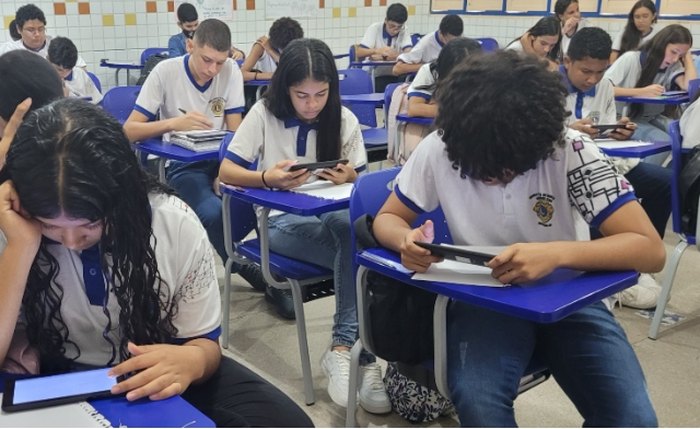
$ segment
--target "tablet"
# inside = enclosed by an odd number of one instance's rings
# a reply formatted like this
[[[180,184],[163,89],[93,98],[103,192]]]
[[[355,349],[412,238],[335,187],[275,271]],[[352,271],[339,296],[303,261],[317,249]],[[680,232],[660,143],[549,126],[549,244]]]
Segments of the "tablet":
[[[426,249],[430,250],[433,255],[442,257],[444,258],[475,265],[486,266],[491,259],[497,255],[473,251],[453,246],[442,244],[437,244],[424,242],[414,241],[415,244]]]
[[[301,163],[295,164],[289,167],[289,171],[297,171],[303,169],[307,169],[313,171],[319,169],[332,168],[339,164],[347,164],[349,161],[346,159],[341,159],[337,160],[325,161],[319,162],[305,163]]]
[[[53,375],[33,377],[13,380],[6,380],[2,403],[2,409],[7,412],[31,409],[82,401],[96,398],[112,396],[110,389],[122,379],[106,375],[110,368],[102,368],[98,369]]]

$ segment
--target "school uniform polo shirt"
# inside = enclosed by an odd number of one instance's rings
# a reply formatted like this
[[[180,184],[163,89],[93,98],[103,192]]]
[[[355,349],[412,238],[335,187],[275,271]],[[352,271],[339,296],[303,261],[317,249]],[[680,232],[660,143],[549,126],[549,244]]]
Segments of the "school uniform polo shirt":
[[[422,37],[414,47],[410,51],[400,54],[397,60],[410,64],[424,63],[428,63],[434,60],[438,57],[441,50],[444,45],[439,38],[439,31],[435,31]]]
[[[521,41],[519,38],[509,43],[504,49],[507,50],[512,50],[520,52],[524,52],[525,51]]]
[[[134,109],[147,117],[149,121],[155,121],[158,114],[160,119],[167,119],[183,115],[180,109],[187,112],[194,111],[202,113],[212,121],[214,129],[226,129],[225,116],[229,114],[242,113],[244,109],[243,80],[242,74],[236,62],[228,58],[217,75],[205,84],[200,86],[195,80],[188,66],[190,55],[163,60],[155,66],[144,83],[135,104]]]
[[[612,50],[619,51],[621,48],[622,39],[624,32],[624,28],[618,32],[612,43]],[[658,26],[656,27],[651,27],[651,31],[646,35],[642,37],[637,47],[637,48],[652,38],[658,31]]]
[[[422,65],[412,82],[411,82],[407,92],[408,97],[419,97],[425,99],[428,103],[431,99],[434,91],[424,88],[435,84],[435,79],[430,69],[430,63]]]
[[[301,163],[317,161],[316,154],[316,128],[314,124],[307,124],[295,118],[278,119],[265,107],[265,100],[259,100],[250,110],[236,132],[225,157],[247,169],[257,159],[257,170],[262,171],[271,168],[282,160],[297,160]],[[348,159],[357,171],[366,169],[367,159],[359,122],[349,109],[342,107],[340,136],[341,140],[341,158]]]
[[[400,200],[417,213],[432,211],[439,206],[443,209],[454,243],[464,245],[508,245],[519,242],[539,242],[561,240],[589,240],[588,224],[597,227],[621,206],[635,199],[632,187],[614,168],[589,138],[572,129],[566,132],[564,147],[557,147],[551,157],[538,163],[536,168],[519,175],[506,185],[491,185],[468,177],[463,179],[447,157],[444,144],[437,132],[433,132],[422,141],[397,176],[394,191]]]
[[[393,37],[386,31],[384,22],[378,22],[370,25],[367,29],[360,43],[360,47],[371,49],[383,47],[389,47],[398,52],[402,52],[404,49],[412,47],[411,39],[405,26],[397,35]],[[375,76],[379,76],[392,75],[392,66],[381,66],[375,68]]]
[[[79,97],[91,97],[90,103],[96,104],[100,102],[103,97],[86,71],[78,67],[74,67],[69,75],[64,80],[72,96]]]
[[[700,144],[700,97],[690,105],[687,107],[680,119],[680,131],[683,138],[683,148],[692,148]]]
[[[221,302],[212,248],[205,231],[195,214],[185,203],[176,197],[159,194],[150,196],[153,234],[151,243],[155,248],[155,256],[162,282],[163,291],[168,295],[167,305],[177,304],[177,311],[172,321],[179,333],[170,342],[176,345],[197,337],[205,337],[216,341],[220,335],[221,313]],[[112,290],[106,292],[103,274],[98,268],[85,265],[86,256],[58,244],[48,244],[46,248],[61,266],[55,282],[63,287],[60,312],[69,332],[65,356],[74,359],[80,350],[78,363],[92,365],[105,365],[111,359],[112,347],[102,334],[108,328],[108,319],[103,308],[104,296],[108,293],[106,308],[111,318],[111,328],[105,334],[118,348],[121,337],[119,330],[119,306]],[[4,237],[0,232],[0,253],[6,245]],[[111,265],[111,257],[107,253],[107,262]],[[97,260],[99,268],[99,254],[95,254]]]
[[[626,88],[634,88],[642,73],[641,55],[641,51],[628,51],[618,58],[608,69],[605,73],[604,78],[610,80],[614,86]],[[684,73],[683,66],[680,61],[663,70],[659,70],[654,78],[652,83],[663,85],[666,90],[671,90],[675,79]],[[644,104],[643,107],[642,117],[650,119],[663,113],[665,106],[662,104]],[[617,103],[617,112],[623,116],[628,116],[628,103]]]
[[[261,72],[274,73],[278,65],[272,57],[267,53],[264,49],[261,56],[256,63],[255,68]]]
[[[51,41],[52,37],[46,34],[46,41],[43,47],[38,50],[30,49],[26,47],[21,39],[16,41],[8,41],[1,45],[0,46],[0,56],[4,54],[13,50],[23,49],[28,51],[33,52],[45,59],[48,57],[48,48]],[[85,60],[79,55],[75,66],[83,68],[87,67]]]

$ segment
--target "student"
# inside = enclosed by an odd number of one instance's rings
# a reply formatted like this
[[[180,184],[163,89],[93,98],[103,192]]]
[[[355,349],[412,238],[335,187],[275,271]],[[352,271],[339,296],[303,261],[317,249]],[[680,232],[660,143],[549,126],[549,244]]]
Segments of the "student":
[[[243,75],[244,81],[255,80],[269,80],[276,69],[279,61],[279,57],[282,52],[291,41],[304,37],[304,32],[300,24],[294,19],[287,17],[282,17],[273,22],[269,30],[269,36],[261,36],[253,45],[241,68]]]
[[[562,28],[560,45],[554,51],[557,61],[561,61],[564,53],[567,52],[569,42],[573,36],[577,31],[585,26],[585,21],[581,16],[578,0],[557,0],[554,7],[555,16],[559,19],[561,27]]]
[[[0,56],[11,51],[21,49],[31,51],[45,59],[48,54],[48,47],[51,41],[51,36],[46,35],[46,19],[43,11],[33,4],[27,4],[17,9],[15,20],[15,25],[17,30],[21,37],[20,39],[6,42],[0,46]],[[79,56],[77,60],[77,67],[86,68],[86,62]]]
[[[13,41],[21,40],[21,36],[17,28],[16,23],[14,18],[8,25],[8,29],[10,36]]]
[[[700,145],[700,100],[700,91],[698,91],[691,103],[682,114],[680,121],[680,131],[683,138],[683,148],[690,149],[699,145]]]
[[[588,137],[572,130],[563,133],[566,91],[559,76],[547,70],[540,60],[503,50],[493,54],[472,56],[439,84],[436,95],[441,111],[436,120],[437,131],[426,137],[399,173],[392,193],[373,222],[374,234],[382,245],[400,253],[403,266],[421,273],[439,259],[412,242],[433,240],[433,224],[429,221],[414,229],[410,226],[419,214],[441,206],[456,245],[498,245],[507,247],[489,262],[493,277],[505,284],[535,281],[562,267],[580,270],[616,270],[659,271],[664,264],[665,246],[635,198],[630,186],[603,156]],[[545,364],[584,417],[584,426],[655,426],[657,422],[639,363],[623,329],[602,302],[594,303],[555,323],[540,324],[457,301],[448,308],[447,348],[448,384],[462,427],[515,427],[513,407],[519,382],[534,354]],[[586,223],[599,227],[605,237],[591,242],[580,227]],[[601,191],[591,196],[581,190],[592,187]],[[578,174],[594,169],[595,175]]]
[[[437,116],[437,106],[433,99],[433,94],[437,84],[442,78],[446,77],[453,68],[462,62],[469,56],[482,52],[481,46],[476,40],[460,37],[449,41],[441,51],[437,59],[429,64],[424,64],[419,70],[409,87],[407,92],[408,98],[408,106],[407,115],[412,116],[429,117],[433,118]]]
[[[656,7],[653,1],[649,0],[639,0],[633,6],[628,16],[627,22],[624,28],[618,33],[613,42],[610,63],[612,63],[620,56],[629,51],[638,49],[640,45],[649,40],[656,34],[658,28],[653,26],[657,21]]]
[[[48,50],[47,60],[54,66],[58,73],[64,81],[68,92],[67,96],[80,97],[90,97],[90,101],[94,104],[100,103],[103,97],[86,71],[79,67],[75,67],[78,56],[78,52],[76,47],[70,39],[59,36],[53,39]]]
[[[355,47],[356,60],[360,61],[366,58],[373,61],[395,61],[401,52],[408,52],[412,47],[411,38],[405,25],[408,18],[408,11],[402,3],[394,3],[387,8],[385,21],[371,24],[367,29],[359,45]],[[392,74],[392,66],[379,66],[374,69],[375,83],[375,92],[383,93],[386,86],[390,83],[398,82],[400,78]]]
[[[393,74],[397,76],[409,73],[417,72],[423,64],[431,62],[437,58],[442,47],[451,40],[462,35],[463,31],[463,22],[461,17],[457,15],[446,15],[441,21],[438,30],[423,36],[415,46],[410,51],[400,54],[397,58],[397,63],[393,68]]]
[[[354,182],[359,172],[366,168],[367,160],[358,119],[340,102],[338,73],[332,53],[326,44],[317,39],[299,39],[290,43],[283,52],[269,89],[248,113],[235,135],[220,169],[221,181],[234,185],[288,190],[315,178],[309,170],[288,171],[288,167],[298,162],[326,161],[344,158],[349,160],[348,165],[338,164],[317,174],[319,178],[338,184]],[[271,217],[269,221],[271,250],[286,256],[311,262],[334,270],[336,308],[331,347],[323,356],[322,367],[329,379],[328,392],[334,403],[347,407],[350,348],[357,338],[356,302],[348,210],[341,210],[314,217],[304,217],[286,213]],[[382,382],[380,368],[371,355],[364,353],[360,360],[363,365],[359,397],[361,406],[367,411],[374,413],[390,412],[391,406]],[[248,169],[257,159],[256,171]]]
[[[693,42],[692,35],[688,29],[678,24],[672,24],[662,29],[650,40],[641,46],[639,51],[628,51],[610,66],[604,76],[613,83],[615,96],[638,96],[651,97],[660,96],[665,90],[680,89],[686,90],[688,81],[697,77],[690,48]],[[617,110],[619,114],[628,116],[639,125],[633,138],[650,141],[669,141],[670,138],[666,132],[669,120],[663,113],[664,105],[660,104],[618,103]]]
[[[537,23],[529,29],[521,36],[515,39],[503,49],[524,52],[548,60],[552,69],[556,68],[557,57],[556,48],[560,41],[561,37],[561,27],[557,18],[553,17],[543,17],[537,21]]]
[[[192,38],[199,25],[198,14],[196,8],[190,3],[184,2],[178,7],[177,11],[178,27],[183,31],[170,37],[168,44],[168,56],[171,58],[182,56],[188,54],[186,41]],[[233,60],[242,60],[245,56],[244,52],[232,46],[229,55]]]
[[[204,230],[189,208],[141,169],[119,123],[98,107],[69,97],[32,112],[21,126],[8,156],[8,170],[12,181],[0,185],[0,269],[1,311],[0,360],[4,359],[10,338],[23,332],[40,353],[43,372],[65,371],[93,366],[113,366],[112,375],[132,375],[112,388],[113,394],[124,393],[130,402],[143,397],[159,400],[180,394],[219,426],[313,426],[304,412],[279,390],[243,366],[222,356],[218,342],[221,320],[221,305],[213,255]]]
[[[567,120],[567,126],[585,133],[593,138],[598,136],[598,131],[594,128],[594,124],[620,124],[620,128],[613,130],[608,136],[617,140],[628,140],[634,132],[635,126],[625,116],[617,120],[612,83],[602,77],[608,66],[611,49],[611,37],[603,30],[596,27],[587,27],[578,31],[571,40],[567,54],[560,70],[568,91],[566,108],[571,112]],[[611,158],[619,174],[623,174],[635,189],[636,196],[641,199],[641,204],[661,238],[663,238],[671,209],[671,170],[651,163],[642,162],[637,158]],[[661,288],[650,274],[641,274],[638,284],[621,292],[618,297],[621,304],[630,307],[642,309],[654,308]]]
[[[209,129],[224,129],[235,131],[239,126],[243,109],[243,79],[237,64],[227,56],[232,43],[229,27],[220,20],[208,19],[200,24],[193,39],[187,39],[189,55],[163,60],[152,70],[141,89],[134,108],[124,125],[125,131],[131,142],[137,142],[149,138],[162,136],[167,140],[170,132]],[[221,258],[227,260],[223,235],[223,223],[220,198],[215,191],[218,187],[218,161],[213,160],[190,163],[171,162],[167,172],[168,181],[184,201],[192,207],[207,231],[210,240]],[[258,290],[265,290],[265,284],[259,271],[253,265],[247,264],[236,268],[243,278]]]
[[[0,111],[0,134],[2,138],[0,142],[0,171],[3,170],[6,155],[14,136],[15,131],[28,111],[42,106],[56,99],[63,97],[63,84],[61,79],[53,68],[48,62],[36,55],[24,50],[16,50],[0,57]],[[4,181],[4,177],[1,177],[0,182]],[[31,73],[26,72],[31,69]]]

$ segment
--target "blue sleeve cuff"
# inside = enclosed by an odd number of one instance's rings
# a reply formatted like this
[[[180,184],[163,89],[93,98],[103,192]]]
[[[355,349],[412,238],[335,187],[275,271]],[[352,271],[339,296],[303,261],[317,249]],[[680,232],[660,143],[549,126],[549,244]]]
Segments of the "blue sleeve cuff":
[[[148,121],[154,121],[156,118],[156,114],[150,112],[144,108],[138,105],[134,105],[133,111],[134,110],[141,113],[147,117]]]
[[[227,150],[224,157],[238,165],[239,165],[247,169],[251,168],[249,167],[254,163],[250,162],[249,162],[232,152]]]
[[[599,214],[592,219],[590,226],[595,228],[599,228],[602,223],[613,213],[619,208],[623,205],[631,201],[635,201],[637,198],[633,192],[629,192],[619,197],[609,205],[602,210]]]
[[[363,164],[363,165],[356,167],[355,170],[358,174],[359,173],[366,170],[367,168],[367,164]]]
[[[230,114],[243,113],[245,109],[244,105],[240,107],[238,107],[227,109],[223,112],[226,114]]]
[[[419,97],[425,99],[426,101],[430,101],[431,97],[432,98],[430,94],[427,94],[423,92],[414,91],[408,93],[408,98],[415,97]]]
[[[426,213],[423,209],[417,206],[416,204],[403,194],[401,192],[399,188],[398,184],[394,186],[394,192],[395,194],[403,204],[416,213],[419,214]]]
[[[403,50],[408,48],[412,48],[413,46],[414,45],[409,45],[411,44],[404,46],[400,49]]]
[[[192,340],[199,338],[205,338],[213,341],[217,341],[221,334],[221,328],[220,326],[208,333],[194,337],[186,338],[171,338],[169,343],[174,344],[181,345]]]

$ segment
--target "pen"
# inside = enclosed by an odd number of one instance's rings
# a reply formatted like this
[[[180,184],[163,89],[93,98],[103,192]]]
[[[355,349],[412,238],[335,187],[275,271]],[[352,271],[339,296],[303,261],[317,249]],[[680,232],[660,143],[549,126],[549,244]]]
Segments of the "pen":
[[[178,108],[179,111],[184,114],[187,114],[187,111],[181,108]]]

